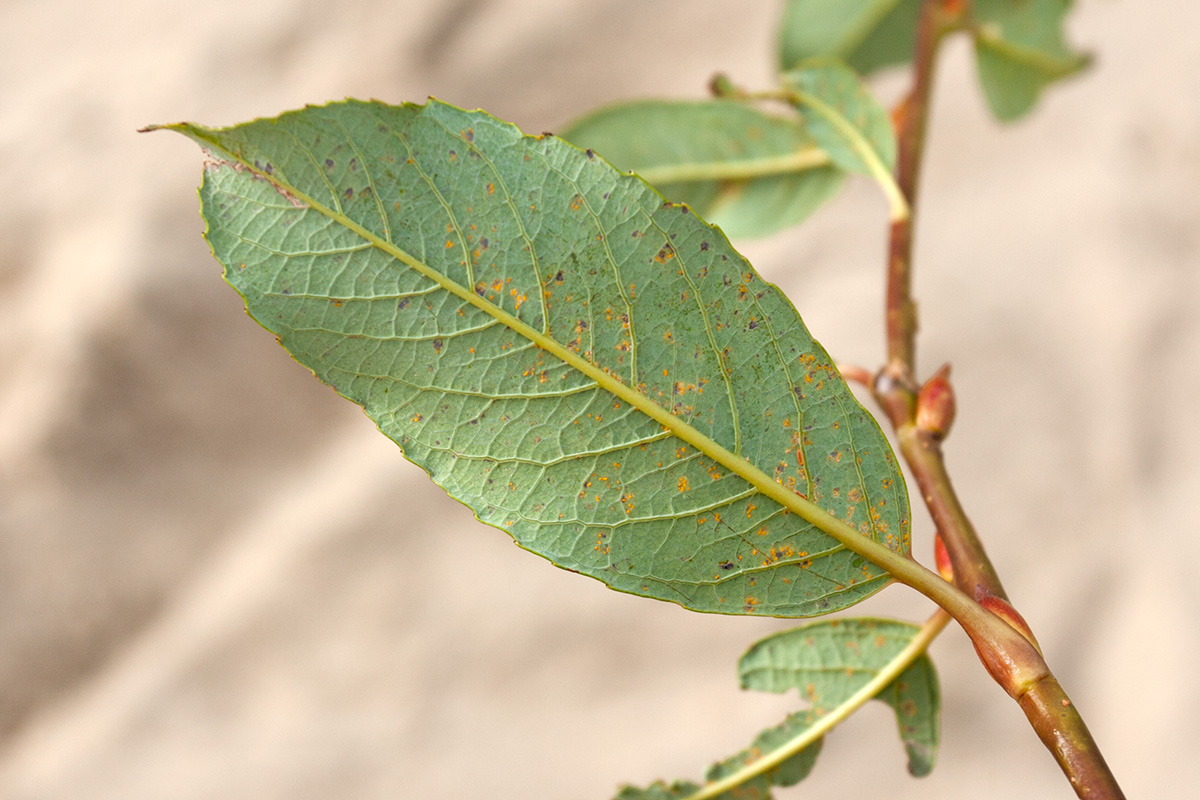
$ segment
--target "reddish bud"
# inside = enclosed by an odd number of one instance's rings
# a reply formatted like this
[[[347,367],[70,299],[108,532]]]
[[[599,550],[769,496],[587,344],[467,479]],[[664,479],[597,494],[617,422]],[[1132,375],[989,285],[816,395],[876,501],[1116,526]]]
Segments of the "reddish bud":
[[[965,10],[965,0],[942,0],[942,10],[948,14],[956,17],[961,15]]]
[[[956,412],[956,402],[953,388],[949,380],[950,365],[946,364],[922,386],[918,395],[916,413],[916,424],[918,428],[928,433],[937,440],[943,439],[948,433],[953,423]]]
[[[984,608],[1002,619],[1011,627],[1021,634],[1040,654],[1042,651],[1029,625],[1017,611],[1011,605],[1001,598],[985,594],[979,601]]]
[[[890,116],[894,131],[899,135],[908,125],[912,115],[912,96],[908,95],[891,109]]]
[[[951,561],[940,532],[935,534],[934,547],[935,562],[939,575],[948,582],[953,582],[953,567]]]

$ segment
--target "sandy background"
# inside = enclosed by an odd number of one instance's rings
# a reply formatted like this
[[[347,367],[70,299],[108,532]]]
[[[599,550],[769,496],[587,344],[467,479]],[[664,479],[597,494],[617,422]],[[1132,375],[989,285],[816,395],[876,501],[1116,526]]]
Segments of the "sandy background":
[[[695,1],[213,0],[206,2],[10,0],[0,6],[0,499],[0,797],[11,800],[265,798],[609,798],[617,782],[700,776],[708,761],[738,749],[797,700],[740,694],[733,666],[745,645],[786,622],[701,616],[614,593],[526,554],[442,495],[354,408],[317,383],[245,316],[201,239],[195,194],[201,154],[181,136],[134,134],[142,124],[189,119],[220,125],[345,96],[417,101],[431,94],[545,131],[606,100],[647,95],[698,96],[716,68],[748,83],[767,81],[777,4]],[[1081,3],[1071,35],[1099,55],[1095,70],[1048,95],[1030,121],[1001,129],[986,115],[965,46],[952,46],[939,76],[917,246],[923,368],[954,361],[961,411],[948,451],[957,481],[1007,583],[1133,798],[1200,795],[1198,515],[1200,423],[1200,4],[1166,1]],[[944,740],[939,768],[924,782],[908,779],[887,709],[871,707],[831,737],[813,778],[790,796],[847,796],[888,786],[891,797],[1070,797],[1069,791],[1013,704],[984,676],[962,634],[951,630],[933,648],[944,682]],[[741,248],[793,297],[812,330],[838,359],[874,365],[880,358],[884,205],[872,185],[857,183],[801,230]],[[863,611],[923,618],[928,604],[904,588],[889,588]],[[917,553],[929,553],[929,526],[918,512]]]

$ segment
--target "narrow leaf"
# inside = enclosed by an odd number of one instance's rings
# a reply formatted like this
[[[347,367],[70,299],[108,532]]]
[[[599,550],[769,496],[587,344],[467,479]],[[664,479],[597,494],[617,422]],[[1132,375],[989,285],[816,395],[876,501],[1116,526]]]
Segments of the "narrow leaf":
[[[1014,120],[1028,113],[1046,85],[1079,72],[1090,62],[1088,56],[1071,51],[1065,42],[1063,20],[1071,5],[1070,0],[1025,0],[1016,4],[1010,0],[974,0],[973,9],[977,24],[975,31],[975,50],[980,79],[989,106],[1000,120]]]
[[[717,230],[596,156],[550,136],[531,137],[485,114],[436,102],[402,107],[347,101],[224,129],[172,125],[209,151],[201,196],[209,243],[251,314],[320,379],[362,406],[385,434],[483,522],[506,531],[523,547],[617,589],[709,612],[803,616],[844,608],[884,587],[889,575],[853,550],[886,564],[908,548],[908,502],[892,453],[876,423],[855,401],[831,362],[778,289],[763,281]]]
[[[909,62],[913,56],[916,22],[920,0],[787,0],[780,28],[779,51],[779,66],[781,71],[789,70],[805,59],[830,56],[843,60],[860,73],[867,74],[885,67]]]
[[[841,187],[843,175],[817,146],[800,121],[767,114],[737,101],[641,101],[614,105],[596,111],[572,123],[562,136],[580,147],[591,148],[618,167],[638,173],[666,197],[686,203],[732,238],[763,236],[801,222]]]
[[[742,687],[781,693],[795,688],[808,703],[814,718],[819,718],[846,701],[886,667],[919,633],[921,627],[903,622],[864,618],[822,621],[795,628],[761,640],[744,655],[738,665]],[[875,697],[893,707],[908,756],[908,768],[913,775],[924,776],[932,770],[939,737],[940,694],[935,670],[928,656],[922,655]]]

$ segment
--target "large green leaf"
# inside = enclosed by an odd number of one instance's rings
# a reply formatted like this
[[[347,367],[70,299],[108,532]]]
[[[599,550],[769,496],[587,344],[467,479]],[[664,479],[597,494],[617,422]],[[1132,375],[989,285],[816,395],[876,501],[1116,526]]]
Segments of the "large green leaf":
[[[822,56],[832,56],[842,59],[859,72],[867,74],[881,68],[910,61],[913,55],[917,13],[921,0],[788,0],[785,4],[779,35],[779,67],[781,71],[791,70],[799,61]]]
[[[939,738],[939,687],[933,665],[923,651],[930,638],[919,626],[888,620],[863,618],[816,622],[777,634],[757,642],[739,661],[739,674],[743,687],[775,692],[797,689],[810,707],[787,718],[783,724],[760,732],[750,747],[709,768],[704,787],[690,782],[656,783],[644,789],[624,786],[616,800],[685,800],[699,796],[711,800],[769,800],[772,787],[792,786],[808,776],[816,762],[827,730],[871,697],[885,702],[895,710],[912,775],[925,776],[932,770]]]
[[[815,622],[765,638],[750,648],[738,664],[742,687],[781,693],[795,688],[809,703],[814,720],[844,703],[887,666],[918,634],[920,626],[891,620],[861,618]],[[915,776],[924,776],[932,770],[939,738],[940,694],[935,670],[929,657],[922,654],[875,698],[886,702],[896,713],[901,737],[908,755],[908,769]]]
[[[607,106],[576,121],[561,135],[578,146],[592,148],[615,165],[638,173],[669,199],[686,203],[732,238],[767,235],[800,222],[840,188],[844,173],[830,164],[829,156],[818,148],[799,120],[767,114],[737,101],[640,101]]]
[[[1063,20],[1071,5],[1071,0],[974,0],[972,8],[976,19],[975,47],[980,80],[990,107],[995,115],[1002,120],[1016,119],[1029,111],[1044,88],[1051,83],[1078,72],[1089,63],[1088,56],[1072,52],[1066,44],[1063,31]]]
[[[617,589],[709,612],[803,616],[844,608],[885,586],[888,575],[839,541],[882,562],[908,551],[908,501],[888,444],[779,290],[763,281],[714,228],[596,156],[550,136],[528,137],[508,123],[436,102],[398,107],[349,100],[224,129],[174,125],[209,151],[201,195],[209,243],[251,314],[322,380],[359,404],[408,457],[484,522],[508,532],[522,546]]]

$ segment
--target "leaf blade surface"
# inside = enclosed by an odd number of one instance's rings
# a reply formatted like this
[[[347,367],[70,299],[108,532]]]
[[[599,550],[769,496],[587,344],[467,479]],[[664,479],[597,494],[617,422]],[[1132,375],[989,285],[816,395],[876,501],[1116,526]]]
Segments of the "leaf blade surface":
[[[739,661],[739,677],[743,688],[780,693],[795,689],[809,702],[813,721],[840,705],[871,680],[917,636],[921,627],[910,623],[884,619],[858,618],[814,622],[770,636],[754,644]],[[914,776],[926,776],[932,769],[940,736],[940,694],[936,673],[929,656],[922,654],[874,698],[888,704],[896,714],[900,735],[908,755],[908,769]]]
[[[769,114],[732,100],[700,101],[663,101],[649,100],[616,104],[590,113],[572,123],[561,136],[581,147],[592,148],[620,168],[635,171],[669,199],[686,203],[732,238],[764,236],[803,221],[840,188],[844,177],[815,143],[800,121]]]
[[[908,503],[890,448],[779,290],[759,278],[717,230],[596,157],[552,137],[527,137],[506,122],[443,104],[397,107],[350,101],[225,129],[173,126],[212,152],[201,191],[210,244],[251,314],[322,380],[359,404],[408,457],[486,523],[507,531],[521,546],[618,589],[709,612],[810,615],[849,606],[885,585],[887,575],[793,512],[793,488],[837,519],[897,552],[908,552]]]
[[[789,0],[784,7],[784,15],[780,25],[778,57],[780,71],[791,70],[798,62],[815,57],[832,56],[843,60],[864,75],[885,67],[910,62],[914,49],[916,21],[920,0]]]

